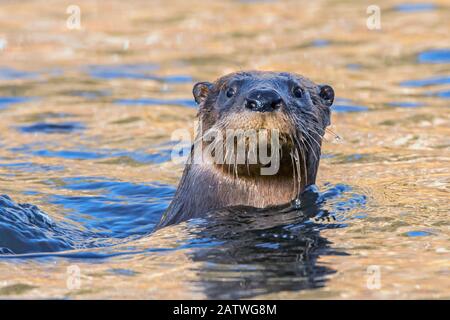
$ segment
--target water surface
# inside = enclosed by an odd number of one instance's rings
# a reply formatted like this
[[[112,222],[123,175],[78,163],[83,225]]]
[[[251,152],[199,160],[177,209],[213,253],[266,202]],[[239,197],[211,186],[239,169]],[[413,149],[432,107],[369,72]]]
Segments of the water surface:
[[[258,1],[190,2],[171,0],[159,6],[147,1],[77,2],[82,11],[82,30],[65,29],[66,7],[61,3],[43,7],[39,1],[1,3],[0,28],[0,78],[0,208],[0,298],[258,298],[449,298],[449,204],[450,117],[448,105],[450,77],[448,27],[450,9],[446,1],[422,2],[381,1],[382,30],[366,29],[366,4],[356,1],[336,2]],[[190,92],[195,81],[212,80],[225,73],[245,69],[281,70],[302,73],[316,82],[332,84],[337,94],[330,130],[325,140],[317,185],[309,189],[299,205],[257,210],[241,207],[220,210],[203,219],[196,219],[152,232],[173,196],[183,168],[171,160],[173,130],[192,127],[197,111]],[[373,287],[373,270],[379,270],[379,282]]]

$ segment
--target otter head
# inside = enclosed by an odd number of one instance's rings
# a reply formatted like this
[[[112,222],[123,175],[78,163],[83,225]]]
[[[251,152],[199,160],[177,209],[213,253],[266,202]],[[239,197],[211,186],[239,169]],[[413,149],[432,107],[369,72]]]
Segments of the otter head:
[[[222,77],[213,83],[207,82],[198,82],[193,89],[194,100],[199,104],[199,116],[202,127],[199,133],[203,138],[211,132],[215,132],[213,156],[218,154],[216,148],[218,144],[224,146],[223,156],[224,162],[219,164],[215,158],[215,165],[234,177],[260,179],[265,175],[265,179],[293,178],[296,182],[296,186],[298,193],[307,185],[315,182],[321,150],[322,139],[326,128],[330,123],[330,108],[334,99],[334,91],[330,86],[316,84],[304,77],[293,73],[265,72],[252,71],[233,73]],[[266,169],[272,165],[261,160],[260,153],[262,139],[268,144],[268,152],[275,156],[272,160],[279,161],[278,165],[268,174],[261,173],[262,168]],[[238,162],[238,141],[233,140],[231,145],[226,143],[229,133],[234,133],[236,138],[243,137],[244,145],[243,162]],[[203,139],[204,146],[211,147],[211,139]],[[217,140],[217,131],[224,138]],[[278,138],[278,145],[276,149],[273,144]],[[256,141],[252,139],[256,132]],[[233,160],[227,163],[230,156]]]

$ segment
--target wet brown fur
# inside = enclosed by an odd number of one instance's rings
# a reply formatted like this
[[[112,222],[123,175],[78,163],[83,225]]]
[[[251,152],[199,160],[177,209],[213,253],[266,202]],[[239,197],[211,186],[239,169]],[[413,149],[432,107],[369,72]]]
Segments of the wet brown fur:
[[[320,158],[322,138],[330,121],[330,106],[334,97],[331,87],[326,86],[332,93],[331,101],[325,99],[327,92],[323,93],[324,89],[303,76],[291,73],[250,71],[229,74],[208,85],[201,85],[194,87],[194,95],[199,103],[198,117],[202,124],[202,132],[197,132],[197,139],[201,138],[205,133],[212,128],[223,132],[227,129],[279,129],[282,146],[280,168],[276,175],[268,176],[260,175],[260,164],[244,165],[215,164],[208,162],[187,164],[173,200],[159,223],[158,228],[193,218],[203,216],[209,211],[223,207],[238,205],[243,205],[261,208],[268,206],[287,203],[295,199],[307,185],[315,183]],[[269,87],[279,91],[286,104],[281,111],[265,113],[248,111],[238,103],[224,108],[223,92],[236,81],[243,86],[239,96],[245,96],[247,90],[260,86]],[[304,93],[302,104],[289,95],[292,84],[300,86]],[[203,142],[206,148],[207,142]]]

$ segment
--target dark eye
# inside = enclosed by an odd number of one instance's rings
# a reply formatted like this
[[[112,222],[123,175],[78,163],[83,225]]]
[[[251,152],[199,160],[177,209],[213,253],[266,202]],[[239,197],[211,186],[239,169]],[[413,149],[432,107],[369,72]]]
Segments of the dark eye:
[[[301,98],[303,95],[303,91],[301,87],[297,86],[293,88],[293,95],[298,98]]]
[[[231,98],[235,93],[235,89],[233,88],[228,88],[226,92],[226,96],[229,98]]]

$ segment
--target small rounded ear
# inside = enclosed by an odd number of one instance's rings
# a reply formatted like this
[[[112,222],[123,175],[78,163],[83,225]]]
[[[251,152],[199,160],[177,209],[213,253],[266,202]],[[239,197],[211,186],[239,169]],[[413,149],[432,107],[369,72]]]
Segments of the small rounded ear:
[[[323,101],[326,106],[330,106],[333,104],[334,100],[334,95],[335,97],[334,91],[332,87],[328,85],[320,85],[319,88],[319,95]]]
[[[213,85],[209,82],[199,82],[195,84],[193,88],[193,95],[197,104],[199,104],[205,100],[209,92]]]

